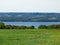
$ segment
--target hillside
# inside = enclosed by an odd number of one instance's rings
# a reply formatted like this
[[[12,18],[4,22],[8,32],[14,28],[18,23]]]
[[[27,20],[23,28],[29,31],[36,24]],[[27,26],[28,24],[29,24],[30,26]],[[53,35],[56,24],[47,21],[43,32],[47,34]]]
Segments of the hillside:
[[[60,22],[60,13],[0,13],[0,21],[7,22],[5,21],[9,22],[13,22],[17,21],[22,22]]]

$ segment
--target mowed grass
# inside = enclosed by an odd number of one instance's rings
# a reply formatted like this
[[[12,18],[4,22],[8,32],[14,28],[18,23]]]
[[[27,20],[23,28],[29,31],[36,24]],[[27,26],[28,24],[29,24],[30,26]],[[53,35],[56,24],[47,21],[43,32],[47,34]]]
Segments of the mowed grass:
[[[56,29],[24,29],[26,30],[20,29],[22,30],[16,29],[17,30],[13,29],[15,30],[8,29],[10,30],[6,29],[0,29],[0,45],[60,45],[60,30]]]

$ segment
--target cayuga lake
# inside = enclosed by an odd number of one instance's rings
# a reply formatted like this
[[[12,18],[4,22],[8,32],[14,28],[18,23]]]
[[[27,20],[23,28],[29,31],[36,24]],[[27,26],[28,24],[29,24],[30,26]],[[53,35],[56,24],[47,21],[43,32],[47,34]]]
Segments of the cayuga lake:
[[[47,25],[56,24],[60,24],[60,22],[2,22],[5,23],[7,25],[11,25],[22,26],[32,26],[32,25],[36,27],[38,27],[40,25]]]

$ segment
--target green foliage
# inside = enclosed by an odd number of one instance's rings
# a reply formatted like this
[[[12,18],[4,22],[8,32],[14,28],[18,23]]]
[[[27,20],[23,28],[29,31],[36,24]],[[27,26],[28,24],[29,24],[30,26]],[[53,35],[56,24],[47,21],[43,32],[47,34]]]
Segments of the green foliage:
[[[25,26],[21,26],[9,25],[5,25],[4,23],[0,22],[0,29],[34,29],[36,27],[32,26],[28,26],[30,27]]]
[[[5,29],[13,29],[13,26],[11,25],[5,25]]]
[[[48,28],[51,29],[56,29],[57,27],[58,26],[54,24],[52,25],[48,25]]]
[[[17,26],[17,29],[26,29],[28,27],[24,26]]]
[[[0,29],[4,29],[5,28],[5,24],[1,22],[0,23]]]
[[[0,29],[35,29],[35,27],[33,26],[21,26],[9,25],[5,25],[4,23],[0,22]],[[49,26],[43,25],[38,26],[38,29],[60,29],[60,24],[53,24],[51,25],[47,25]]]
[[[41,25],[37,28],[42,29],[46,29],[48,27],[45,25]]]
[[[51,29],[60,29],[60,24],[55,25],[57,24],[51,24],[53,25],[48,25],[48,28]]]
[[[58,29],[60,29],[60,24],[57,24],[56,27]]]
[[[51,25],[47,25],[49,26],[43,25],[41,25],[37,28],[40,29],[60,29],[60,24],[53,24]]]
[[[27,29],[34,29],[36,27],[32,26],[28,26],[30,27],[27,27]]]

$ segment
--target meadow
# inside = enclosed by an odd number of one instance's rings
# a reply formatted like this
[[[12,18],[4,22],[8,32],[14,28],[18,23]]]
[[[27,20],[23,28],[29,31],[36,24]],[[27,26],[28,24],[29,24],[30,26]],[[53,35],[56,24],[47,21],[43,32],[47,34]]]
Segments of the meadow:
[[[24,29],[26,30],[22,29],[0,29],[0,45],[60,45],[60,30],[58,29]]]

